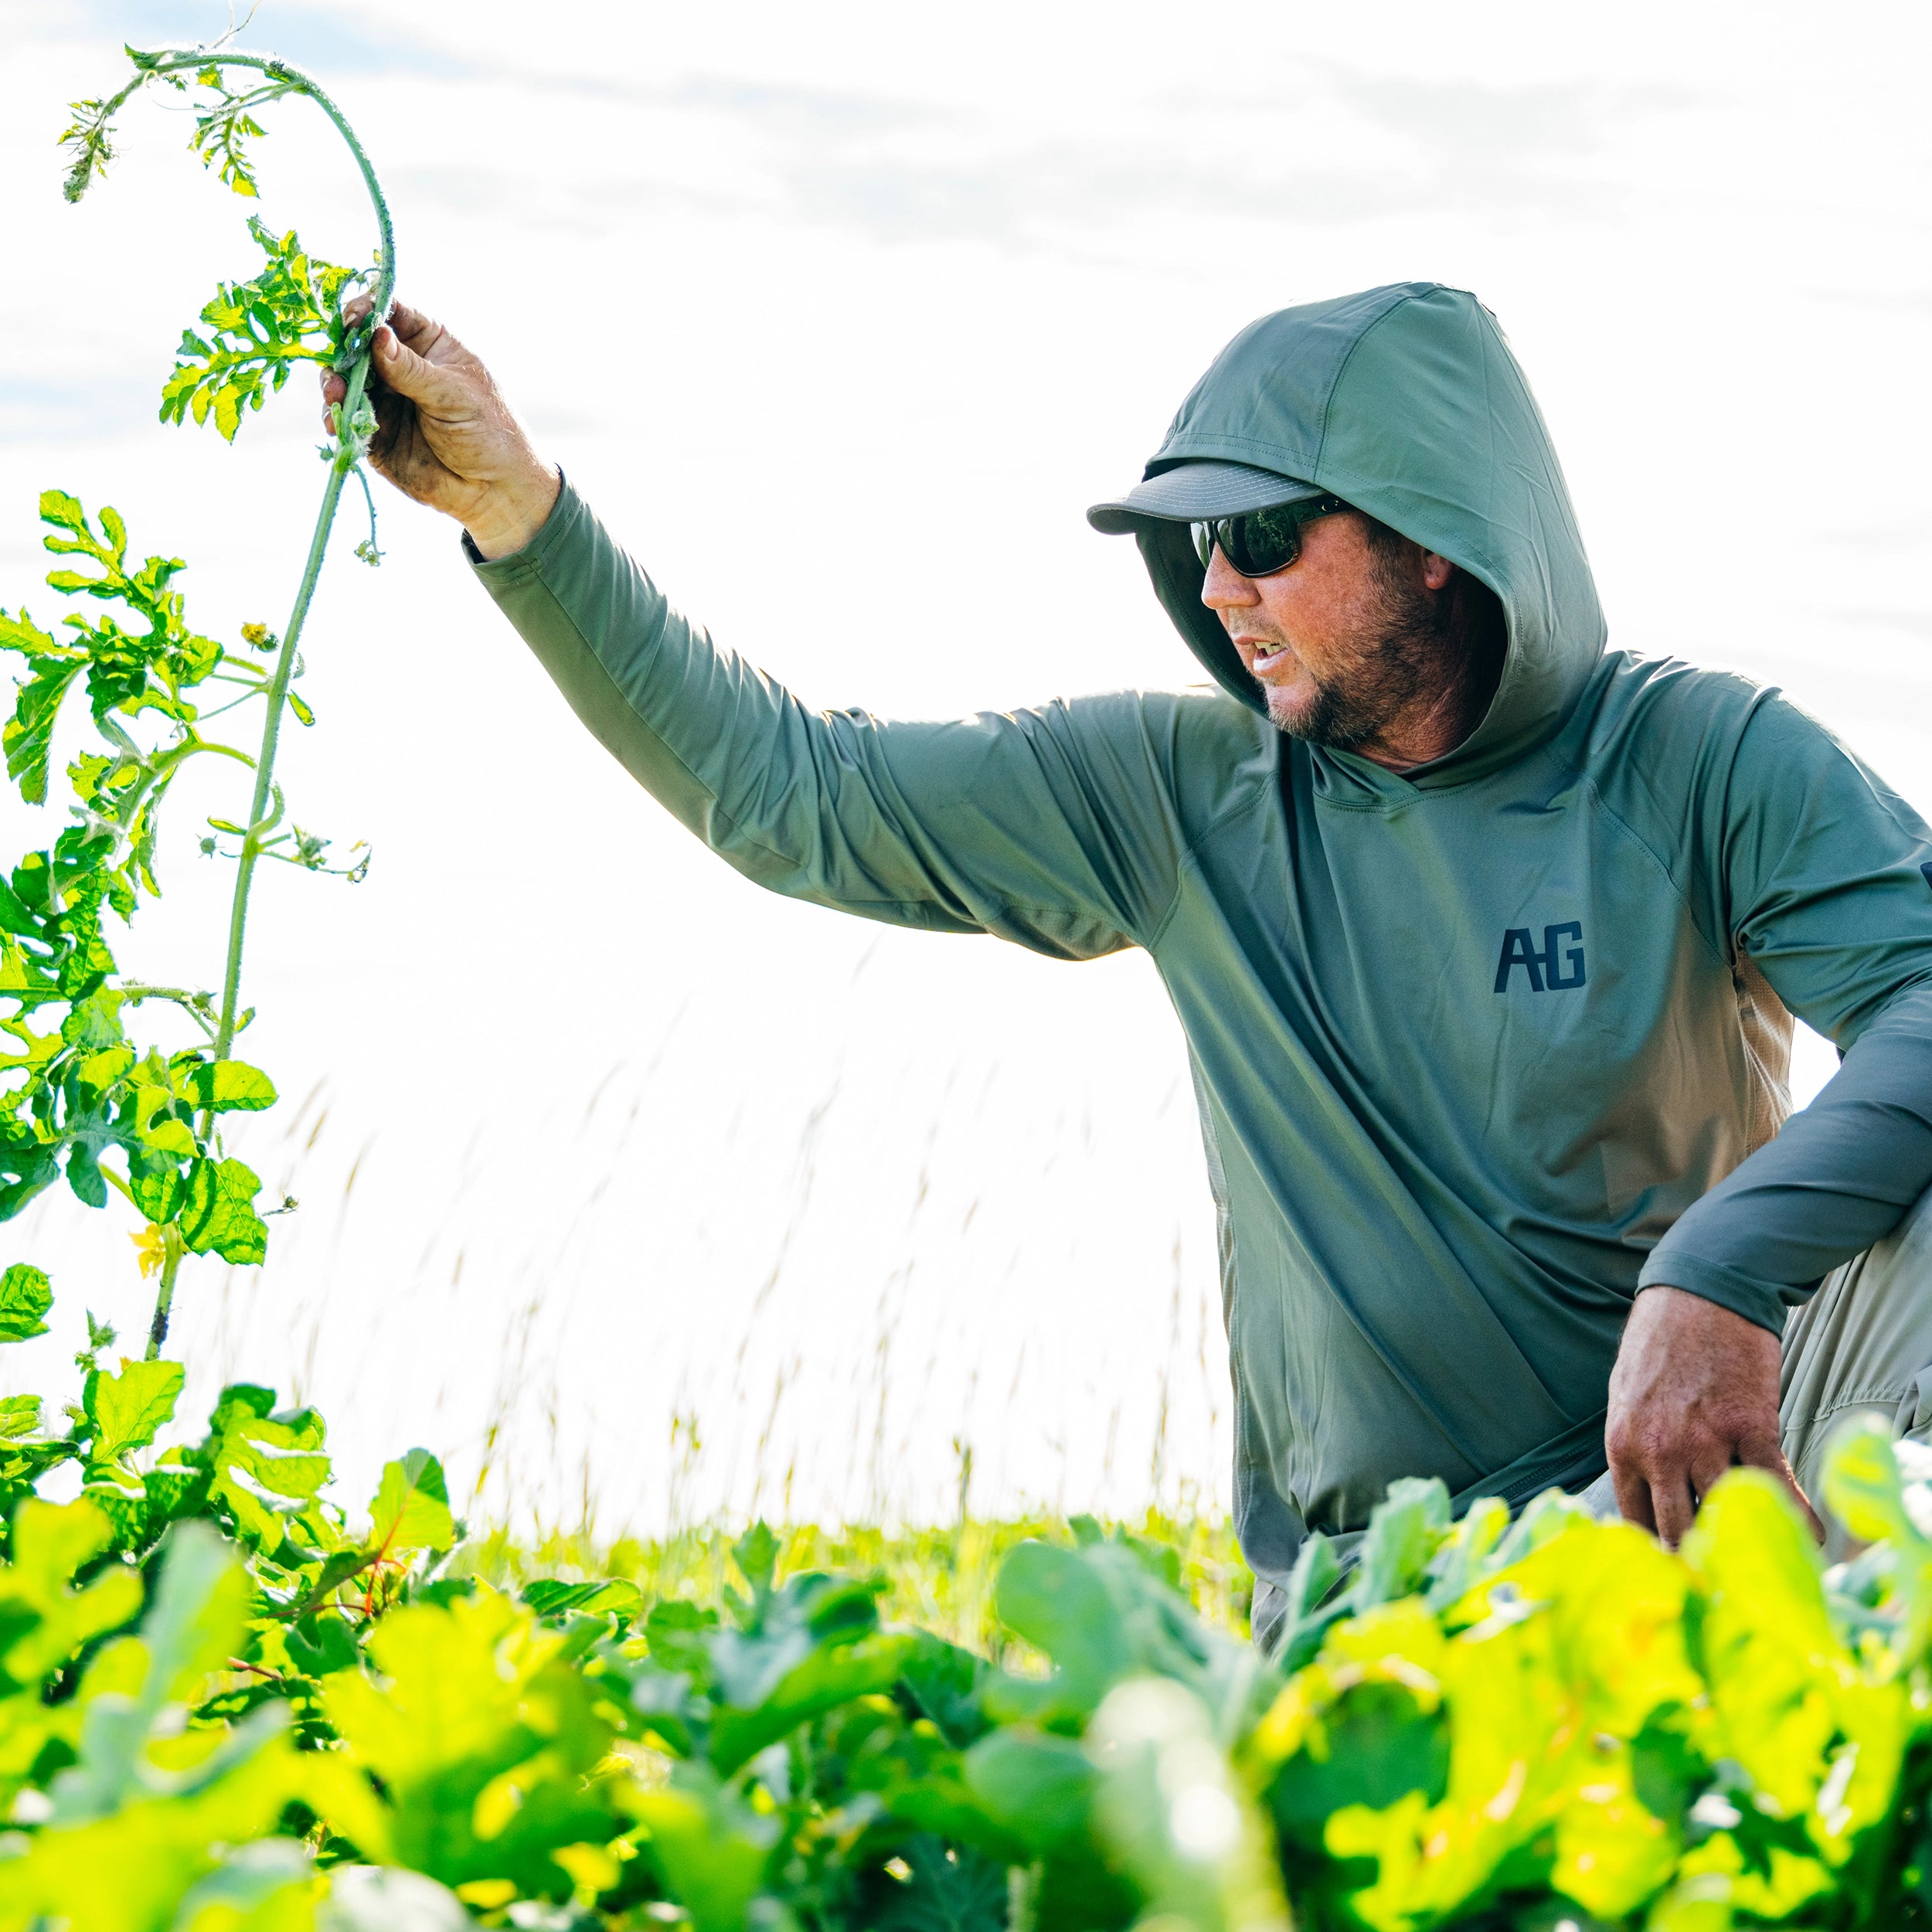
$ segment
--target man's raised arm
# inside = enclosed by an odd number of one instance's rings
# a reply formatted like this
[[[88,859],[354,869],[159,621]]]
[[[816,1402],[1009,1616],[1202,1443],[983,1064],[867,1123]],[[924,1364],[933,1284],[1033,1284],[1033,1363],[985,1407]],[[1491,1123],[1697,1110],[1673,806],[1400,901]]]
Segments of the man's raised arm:
[[[1171,778],[1181,699],[1126,694],[929,723],[883,722],[862,711],[816,712],[680,615],[532,445],[478,358],[431,318],[400,304],[375,338],[372,389],[378,422],[369,459],[399,489],[464,524],[480,577],[585,723],[644,786],[736,868],[772,890],[891,923],[954,932],[990,931],[1058,957],[1090,957],[1143,940],[1157,927],[1178,890],[1185,837],[1177,821]],[[323,396],[332,406],[345,393],[341,378],[326,378]]]

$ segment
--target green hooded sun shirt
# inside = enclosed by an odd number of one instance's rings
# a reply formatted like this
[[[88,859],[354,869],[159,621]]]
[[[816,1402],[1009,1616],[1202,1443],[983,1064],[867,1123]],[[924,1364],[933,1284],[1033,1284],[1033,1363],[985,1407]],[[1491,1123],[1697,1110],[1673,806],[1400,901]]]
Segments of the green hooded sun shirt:
[[[1602,1471],[1607,1383],[1633,1295],[1661,1282],[1706,1297],[1774,1332],[1826,1271],[1888,1232],[1932,1179],[1932,832],[1831,735],[1774,691],[1676,662],[1612,650],[1567,490],[1539,409],[1495,319],[1467,293],[1410,283],[1277,312],[1238,335],[1188,396],[1146,474],[1201,458],[1237,461],[1318,485],[1475,575],[1501,599],[1509,636],[1501,685],[1481,726],[1452,753],[1401,774],[1279,733],[1213,612],[1185,526],[1161,525],[1138,538],[1157,594],[1218,688],[1111,693],[932,723],[813,710],[678,614],[568,487],[530,544],[478,572],[591,731],[680,820],[753,880],[817,904],[938,933],[991,933],[1068,961],[1145,947],[1186,1033],[1215,1200],[1236,1399],[1235,1498],[1240,1544],[1261,1579],[1281,1582],[1308,1530],[1355,1532],[1393,1478],[1436,1475],[1460,1498],[1583,1485]],[[1818,1099],[1786,1124],[1785,1066],[1794,1012],[1838,1045],[1844,1064]]]

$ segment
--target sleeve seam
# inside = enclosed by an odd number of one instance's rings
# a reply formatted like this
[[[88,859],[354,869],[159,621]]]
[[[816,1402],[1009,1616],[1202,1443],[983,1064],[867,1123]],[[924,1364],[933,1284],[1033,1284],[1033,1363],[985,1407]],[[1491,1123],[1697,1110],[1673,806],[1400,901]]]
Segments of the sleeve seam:
[[[1233,803],[1214,816],[1200,832],[1182,846],[1176,867],[1176,881],[1172,896],[1148,939],[1138,942],[1151,957],[1179,907],[1184,889],[1187,867],[1195,859],[1198,849],[1225,825],[1243,813],[1253,809],[1252,799],[1244,799]]]
[[[1684,910],[1691,925],[1715,963],[1727,974],[1736,970],[1733,956],[1705,930],[1691,900],[1673,875],[1666,861],[1609,803],[1590,772],[1551,748],[1551,758],[1585,788],[1593,802],[1607,818],[1648,858]]]

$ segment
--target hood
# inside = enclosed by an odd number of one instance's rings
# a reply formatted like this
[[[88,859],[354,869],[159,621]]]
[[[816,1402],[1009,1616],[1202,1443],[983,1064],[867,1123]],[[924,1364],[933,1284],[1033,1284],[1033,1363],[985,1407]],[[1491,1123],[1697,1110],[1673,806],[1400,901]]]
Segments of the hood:
[[[1229,344],[1187,396],[1144,474],[1149,478],[1185,462],[1209,458],[1258,466],[1317,485],[1469,571],[1498,594],[1507,617],[1509,646],[1498,692],[1482,723],[1456,751],[1403,775],[1406,784],[1463,781],[1519,757],[1551,734],[1604,654],[1607,630],[1566,483],[1532,391],[1494,317],[1470,294],[1429,283],[1406,283],[1282,310],[1253,323]],[[1189,645],[1220,684],[1244,705],[1265,715],[1265,704],[1216,615],[1199,602],[1204,573],[1184,523],[1148,524],[1137,536],[1158,596]],[[1352,754],[1317,750],[1317,757],[1379,790],[1379,768]]]

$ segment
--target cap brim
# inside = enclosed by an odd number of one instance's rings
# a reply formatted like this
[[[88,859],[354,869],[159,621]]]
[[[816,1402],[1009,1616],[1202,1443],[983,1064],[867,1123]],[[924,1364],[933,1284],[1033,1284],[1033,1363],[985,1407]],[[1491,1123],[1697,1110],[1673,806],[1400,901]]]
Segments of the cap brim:
[[[1121,498],[1093,505],[1087,513],[1090,526],[1104,534],[1134,532],[1152,521],[1189,522],[1217,519],[1311,498],[1324,494],[1319,486],[1267,469],[1223,461],[1202,461],[1179,465],[1143,481]]]

